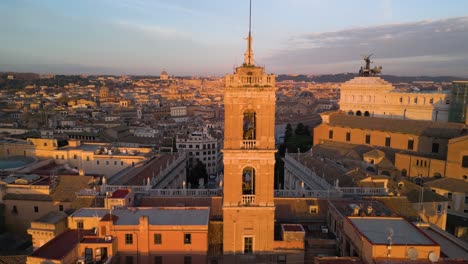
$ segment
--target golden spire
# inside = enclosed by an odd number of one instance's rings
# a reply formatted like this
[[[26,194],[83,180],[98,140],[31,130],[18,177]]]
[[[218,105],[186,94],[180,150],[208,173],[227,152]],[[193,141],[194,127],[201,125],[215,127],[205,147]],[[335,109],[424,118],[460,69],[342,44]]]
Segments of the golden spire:
[[[254,64],[253,54],[252,47],[252,41],[251,26],[252,2],[251,0],[250,1],[249,20],[249,34],[247,38],[247,51],[245,52],[244,65],[247,66],[253,66]]]

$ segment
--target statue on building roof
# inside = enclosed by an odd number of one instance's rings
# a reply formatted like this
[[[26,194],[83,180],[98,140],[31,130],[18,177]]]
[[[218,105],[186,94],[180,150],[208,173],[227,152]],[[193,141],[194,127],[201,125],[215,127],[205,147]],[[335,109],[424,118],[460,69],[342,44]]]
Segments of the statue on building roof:
[[[370,57],[374,54],[369,54],[371,55],[364,55],[362,56],[364,61],[365,61],[365,68],[361,67],[359,71],[359,76],[367,77],[372,76],[376,76],[376,75],[381,73],[382,69],[382,66],[376,67],[375,66],[372,70],[370,67],[370,64],[373,63],[370,59]]]

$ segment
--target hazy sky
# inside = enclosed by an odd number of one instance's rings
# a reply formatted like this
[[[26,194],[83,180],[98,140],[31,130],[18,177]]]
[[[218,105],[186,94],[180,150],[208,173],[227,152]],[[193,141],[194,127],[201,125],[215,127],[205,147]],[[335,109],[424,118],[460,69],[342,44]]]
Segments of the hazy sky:
[[[248,32],[248,0],[0,0],[0,71],[27,71],[43,73],[150,74],[157,75],[164,69],[174,75],[221,75],[231,72],[234,65],[241,65],[246,44],[244,38]],[[313,74],[351,72],[356,72],[361,64],[361,54],[373,53],[374,66],[382,65],[384,74],[413,75],[453,75],[468,78],[468,1],[396,0],[354,0],[253,0],[253,28],[255,61],[261,65],[265,65],[268,72]]]

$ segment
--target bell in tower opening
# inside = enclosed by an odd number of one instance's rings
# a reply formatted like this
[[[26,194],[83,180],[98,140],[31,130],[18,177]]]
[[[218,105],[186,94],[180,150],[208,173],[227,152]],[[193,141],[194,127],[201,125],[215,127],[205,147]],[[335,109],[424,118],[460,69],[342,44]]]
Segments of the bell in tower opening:
[[[256,139],[256,135],[255,131],[256,127],[256,115],[254,111],[245,111],[243,117],[243,139],[246,140],[254,140]]]

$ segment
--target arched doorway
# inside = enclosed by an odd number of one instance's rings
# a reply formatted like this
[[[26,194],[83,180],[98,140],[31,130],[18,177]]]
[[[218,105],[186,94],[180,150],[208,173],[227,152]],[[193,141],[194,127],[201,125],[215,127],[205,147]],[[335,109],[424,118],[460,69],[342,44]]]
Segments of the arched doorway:
[[[365,111],[364,113],[364,117],[365,116],[369,117],[370,115],[371,114],[367,111]]]
[[[436,179],[441,179],[442,177],[441,173],[435,172],[437,173],[434,173],[433,177]]]
[[[255,169],[252,167],[247,167],[243,169],[242,176],[242,194],[245,195],[254,195],[255,193]]]
[[[362,116],[362,113],[359,109],[356,113],[356,116]]]
[[[348,115],[354,115],[354,113],[351,109],[349,112],[348,110]]]

